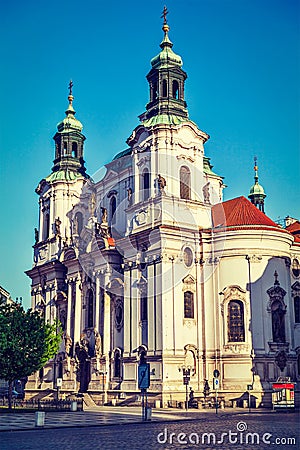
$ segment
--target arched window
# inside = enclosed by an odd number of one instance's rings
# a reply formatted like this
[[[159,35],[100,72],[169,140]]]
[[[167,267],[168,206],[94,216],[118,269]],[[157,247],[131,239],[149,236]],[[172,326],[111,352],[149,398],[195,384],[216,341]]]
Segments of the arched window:
[[[115,223],[116,221],[116,198],[114,195],[111,199],[110,204],[110,211],[111,223]]]
[[[121,376],[121,356],[119,350],[116,350],[114,354],[114,377],[116,378],[120,378]]]
[[[194,294],[190,291],[185,291],[184,294],[184,318],[194,319]]]
[[[145,169],[142,176],[142,182],[143,196],[143,200],[147,200],[149,198],[150,192],[150,174],[148,170],[149,169]]]
[[[190,183],[191,185],[190,176],[190,171],[188,167],[184,166],[183,165],[180,169],[180,198],[189,200],[191,196],[191,188]]]
[[[167,97],[168,93],[167,95],[167,80],[165,79],[164,78],[163,83],[162,96],[165,97]]]
[[[93,327],[94,325],[94,297],[92,289],[89,289],[88,293],[87,294],[87,327]]]
[[[295,323],[300,323],[300,298],[299,296],[295,296],[294,299],[294,309],[295,319]]]
[[[244,342],[245,340],[244,314],[244,306],[242,301],[238,300],[231,300],[228,305],[228,342]]]
[[[44,239],[47,239],[49,237],[50,227],[50,220],[48,212],[45,216],[44,225]]]
[[[78,158],[77,157],[77,144],[78,143],[74,142],[72,144],[72,157]]]
[[[179,85],[177,80],[173,80],[172,87],[172,94],[174,99],[178,99],[179,97]]]
[[[74,233],[76,234],[80,234],[83,228],[83,216],[81,212],[77,212],[75,215],[74,226]]]
[[[157,82],[154,82],[152,88],[152,101],[156,100],[158,96],[157,87]]]
[[[68,147],[67,142],[64,142],[63,145],[63,156],[67,156],[68,151]]]

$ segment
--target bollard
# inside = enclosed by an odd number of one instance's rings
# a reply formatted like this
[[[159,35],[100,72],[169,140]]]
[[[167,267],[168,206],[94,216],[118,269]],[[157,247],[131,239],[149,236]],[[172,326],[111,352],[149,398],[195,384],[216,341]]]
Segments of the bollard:
[[[42,427],[44,426],[45,418],[45,412],[43,411],[38,411],[36,412],[35,413],[35,426],[38,427]]]
[[[147,405],[145,412],[146,413],[145,416],[146,414],[145,420],[151,420],[152,410],[152,408],[149,408]]]
[[[76,412],[77,410],[77,401],[72,401],[71,404],[71,410],[72,412]]]

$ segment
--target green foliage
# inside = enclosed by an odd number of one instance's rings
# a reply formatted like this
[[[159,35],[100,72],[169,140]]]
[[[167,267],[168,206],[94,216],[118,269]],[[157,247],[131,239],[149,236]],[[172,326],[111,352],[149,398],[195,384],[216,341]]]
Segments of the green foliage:
[[[58,351],[62,336],[62,331],[58,323],[50,324],[45,322],[38,312],[30,310],[25,311],[20,304],[13,303],[11,304],[0,304],[0,378],[10,382],[14,380],[28,376],[43,367],[48,360],[54,357]]]

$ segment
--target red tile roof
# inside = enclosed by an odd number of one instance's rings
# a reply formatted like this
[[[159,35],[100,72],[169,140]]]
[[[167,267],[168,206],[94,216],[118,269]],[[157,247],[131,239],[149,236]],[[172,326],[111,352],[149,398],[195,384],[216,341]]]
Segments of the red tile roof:
[[[295,221],[295,222],[286,227],[286,228],[290,233],[295,234],[299,234],[300,232],[300,223],[299,221]]]
[[[227,227],[247,225],[254,225],[269,226],[279,228],[279,225],[274,222],[249,201],[244,197],[243,196],[220,203],[213,206],[212,211],[213,227]]]

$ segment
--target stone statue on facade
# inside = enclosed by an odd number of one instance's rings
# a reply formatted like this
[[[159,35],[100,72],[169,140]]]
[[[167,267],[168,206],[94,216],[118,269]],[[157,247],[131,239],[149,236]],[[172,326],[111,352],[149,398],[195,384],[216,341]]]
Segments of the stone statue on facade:
[[[209,192],[210,183],[208,183],[204,185],[202,189],[203,193],[203,199],[204,203],[206,203],[210,204],[210,190]]]
[[[98,357],[102,355],[102,346],[101,337],[98,331],[95,330],[94,335],[95,333],[95,356],[99,356]]]
[[[77,379],[80,383],[79,392],[86,392],[89,384],[91,375],[90,374],[90,360],[88,352],[88,342],[86,338],[82,337],[80,341],[76,343],[75,348],[75,359],[78,367],[77,374]]]
[[[60,228],[61,222],[59,218],[59,216],[56,220],[55,218],[55,233],[56,235],[60,235],[61,233]]]
[[[68,356],[70,353],[70,352],[72,345],[72,340],[70,336],[65,332],[64,335],[64,339],[65,351]]]
[[[281,303],[279,303],[277,308],[273,310],[272,311],[272,326],[273,338],[273,342],[282,343],[286,342],[285,341],[285,311],[283,308]]]
[[[157,184],[158,190],[160,194],[164,194],[165,192],[164,193],[164,189],[166,186],[166,181],[164,177],[162,177],[159,173],[157,179]]]
[[[132,204],[132,189],[129,187],[127,190],[127,194],[128,206],[131,206]]]

